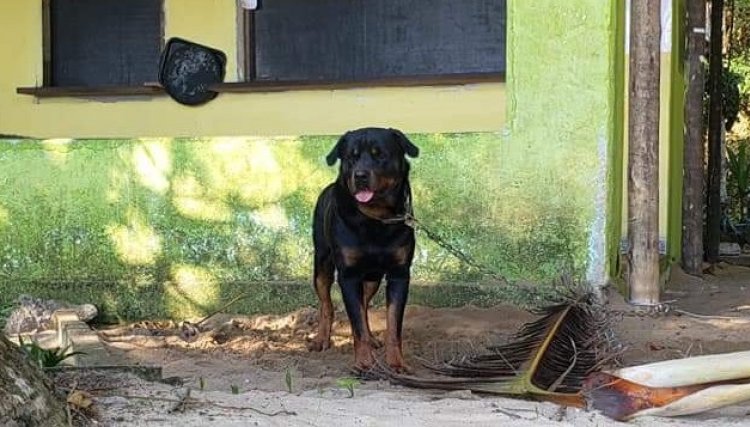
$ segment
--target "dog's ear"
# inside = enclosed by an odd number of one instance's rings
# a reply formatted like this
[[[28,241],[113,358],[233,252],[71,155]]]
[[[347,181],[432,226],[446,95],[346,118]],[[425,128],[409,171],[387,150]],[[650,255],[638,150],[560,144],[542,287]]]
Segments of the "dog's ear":
[[[415,145],[399,130],[391,128],[390,130],[395,136],[401,147],[406,154],[410,157],[414,158],[418,157],[419,153],[419,148]]]
[[[350,132],[347,132],[339,138],[339,140],[326,157],[326,161],[329,166],[333,166],[336,163],[337,159],[341,158],[341,151]]]

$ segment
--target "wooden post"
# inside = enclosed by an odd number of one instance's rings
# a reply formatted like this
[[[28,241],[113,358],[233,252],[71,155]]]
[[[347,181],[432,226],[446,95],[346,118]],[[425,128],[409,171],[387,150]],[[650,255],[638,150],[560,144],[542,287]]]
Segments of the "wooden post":
[[[659,0],[631,0],[629,114],[628,213],[629,217],[628,234],[630,245],[628,255],[628,273],[629,299],[632,304],[654,305],[659,302],[659,254],[658,249],[659,149],[660,51],[661,15]]]
[[[682,266],[685,272],[692,275],[702,276],[703,254],[703,230],[704,152],[703,97],[705,88],[704,67],[700,59],[705,54],[706,0],[686,0],[686,74],[688,79],[684,117],[685,118],[683,164],[682,241]]]
[[[711,7],[711,28],[709,54],[709,107],[708,130],[708,160],[706,230],[706,260],[713,263],[718,261],[719,253],[721,212],[721,199],[720,195],[722,155],[721,150],[722,128],[723,124],[722,117],[722,92],[721,88],[722,72],[722,31],[724,0],[712,0]]]

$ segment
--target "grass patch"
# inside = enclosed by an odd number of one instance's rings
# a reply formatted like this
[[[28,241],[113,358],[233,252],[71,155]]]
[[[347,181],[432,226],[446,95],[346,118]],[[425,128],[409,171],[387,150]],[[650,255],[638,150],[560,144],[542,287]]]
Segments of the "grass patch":
[[[248,296],[236,302],[226,311],[243,315],[268,314],[284,314],[306,306],[317,306],[317,300],[310,284],[306,282],[235,282],[219,283],[219,297],[211,305],[188,298],[180,299],[183,303],[179,310],[170,309],[168,302],[170,295],[163,286],[136,286],[131,283],[100,282],[52,282],[0,282],[5,292],[0,294],[0,306],[12,307],[17,296],[24,292],[40,298],[61,300],[75,304],[92,303],[100,309],[97,323],[117,323],[145,319],[172,319],[178,322],[187,318],[204,316],[221,307],[237,295],[247,291]],[[458,307],[466,305],[490,307],[503,303],[529,308],[554,299],[558,289],[553,285],[508,285],[484,282],[445,282],[437,283],[415,282],[410,287],[409,304],[437,307]],[[342,302],[339,288],[335,284],[332,290],[332,298],[340,307]],[[385,304],[385,292],[382,288],[373,301],[375,305],[381,306]]]
[[[6,325],[7,320],[11,313],[15,310],[16,306],[15,300],[0,300],[0,331],[4,329]]]
[[[73,352],[69,352],[70,346],[63,348],[57,347],[49,349],[42,348],[36,341],[25,342],[19,334],[18,338],[19,342],[19,346],[24,353],[30,360],[41,368],[53,368],[58,366],[65,360],[73,356],[86,354],[83,352],[77,351]]]

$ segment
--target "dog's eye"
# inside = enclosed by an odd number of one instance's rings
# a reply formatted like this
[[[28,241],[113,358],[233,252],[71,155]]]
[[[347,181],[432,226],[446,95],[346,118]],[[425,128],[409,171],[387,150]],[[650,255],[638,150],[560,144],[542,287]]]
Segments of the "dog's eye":
[[[373,147],[370,152],[372,156],[376,158],[380,156],[381,152],[377,147]]]
[[[348,152],[343,159],[349,162],[355,162],[359,159],[360,154],[358,150],[355,150]]]

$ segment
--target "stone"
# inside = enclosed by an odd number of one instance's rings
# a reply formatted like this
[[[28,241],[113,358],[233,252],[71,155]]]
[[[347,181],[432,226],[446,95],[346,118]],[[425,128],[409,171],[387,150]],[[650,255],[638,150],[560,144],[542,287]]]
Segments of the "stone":
[[[739,244],[731,242],[721,242],[719,246],[719,255],[724,256],[739,256],[741,253],[741,248]]]
[[[14,336],[21,333],[26,333],[39,331],[54,328],[53,315],[57,310],[74,310],[82,322],[87,322],[93,320],[98,314],[98,309],[92,304],[82,304],[78,305],[54,300],[45,300],[27,295],[21,295],[17,300],[18,307],[8,316],[4,330],[5,334],[9,336]]]

